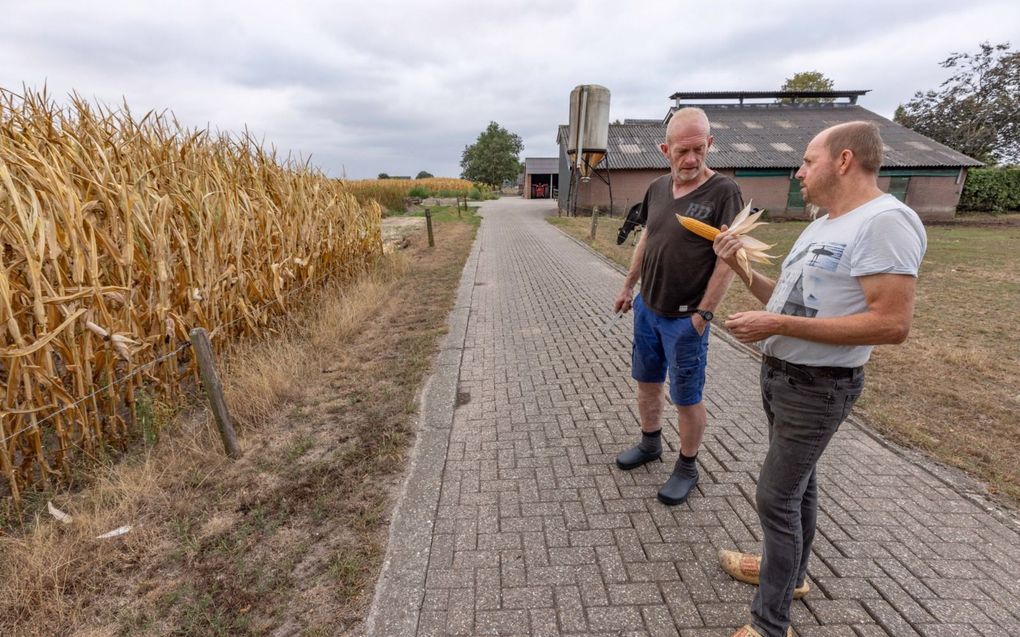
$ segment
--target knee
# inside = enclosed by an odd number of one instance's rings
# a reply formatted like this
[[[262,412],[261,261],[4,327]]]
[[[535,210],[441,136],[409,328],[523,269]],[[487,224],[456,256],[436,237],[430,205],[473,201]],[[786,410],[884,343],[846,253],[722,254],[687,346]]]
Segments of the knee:
[[[790,513],[790,499],[763,480],[759,480],[756,492],[756,507],[760,521],[765,528],[785,528],[789,525],[786,522]]]

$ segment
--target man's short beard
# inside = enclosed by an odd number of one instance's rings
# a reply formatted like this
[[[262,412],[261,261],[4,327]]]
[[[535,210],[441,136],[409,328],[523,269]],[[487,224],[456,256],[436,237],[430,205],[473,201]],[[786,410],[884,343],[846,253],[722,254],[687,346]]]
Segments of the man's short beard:
[[[695,181],[699,178],[703,170],[703,166],[698,166],[697,168],[673,170],[674,180],[684,183]],[[690,173],[690,178],[684,178],[684,173]]]

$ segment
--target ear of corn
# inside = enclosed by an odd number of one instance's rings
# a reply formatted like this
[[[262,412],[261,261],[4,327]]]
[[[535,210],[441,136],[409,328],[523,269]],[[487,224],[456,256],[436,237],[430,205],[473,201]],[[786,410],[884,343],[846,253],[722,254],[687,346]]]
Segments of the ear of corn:
[[[124,108],[114,111],[71,97],[71,108],[57,108],[45,94],[16,95],[0,90],[0,379],[0,467],[15,499],[21,487],[71,476],[72,461],[107,444],[122,445],[133,435],[139,392],[171,400],[190,362],[185,353],[145,366],[178,350],[192,327],[204,326],[214,335],[213,346],[221,352],[232,339],[265,333],[274,314],[285,312],[302,300],[295,290],[318,283],[324,276],[350,277],[369,266],[380,252],[380,207],[373,202],[360,203],[345,183],[328,178],[305,164],[282,161],[251,139],[183,129],[171,115],[151,112],[138,121]],[[113,381],[121,381],[82,401]]]
[[[743,246],[735,256],[746,281],[751,282],[751,261],[763,263],[767,263],[774,257],[764,252],[772,246],[750,237],[747,233],[765,223],[757,221],[765,211],[761,210],[751,215],[751,201],[745,207],[734,219],[731,226],[726,230],[727,234],[737,236]],[[708,240],[714,240],[720,234],[720,230],[695,219],[677,214],[677,218],[683,227],[696,234]]]
[[[720,232],[718,229],[699,220],[677,214],[677,218],[684,228],[708,240],[712,241]]]

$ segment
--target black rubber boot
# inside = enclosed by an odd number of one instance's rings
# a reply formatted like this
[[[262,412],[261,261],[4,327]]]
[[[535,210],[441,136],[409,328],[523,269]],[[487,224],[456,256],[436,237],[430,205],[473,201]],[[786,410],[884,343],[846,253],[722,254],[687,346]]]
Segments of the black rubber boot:
[[[616,463],[620,469],[629,470],[660,458],[662,452],[661,439],[661,430],[649,433],[642,432],[642,439],[639,444],[619,454],[616,459]]]
[[[696,457],[687,458],[682,455],[677,461],[671,476],[659,491],[657,495],[659,501],[669,506],[679,505],[685,502],[698,483],[699,477],[696,461]]]

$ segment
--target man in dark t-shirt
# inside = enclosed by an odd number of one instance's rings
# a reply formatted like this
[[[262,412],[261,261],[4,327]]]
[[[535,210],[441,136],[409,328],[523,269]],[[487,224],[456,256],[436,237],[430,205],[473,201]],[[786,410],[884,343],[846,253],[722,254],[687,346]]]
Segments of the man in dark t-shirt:
[[[616,456],[619,468],[630,470],[661,457],[661,419],[663,407],[663,384],[669,374],[671,400],[677,410],[680,439],[680,456],[669,479],[658,492],[658,499],[669,506],[683,503],[699,481],[696,460],[708,417],[702,401],[709,335],[709,323],[733,276],[733,271],[713,253],[712,243],[684,229],[677,221],[675,214],[692,217],[716,227],[730,224],[743,205],[740,190],[732,180],[709,169],[704,161],[712,144],[708,119],[701,109],[687,108],[676,111],[670,120],[661,150],[671,166],[670,174],[651,182],[642,206],[645,228],[635,249],[625,283],[613,306],[616,313],[634,308],[634,345],[631,376],[638,382],[638,403],[642,434],[640,443]],[[640,277],[641,293],[635,298],[632,290]]]

